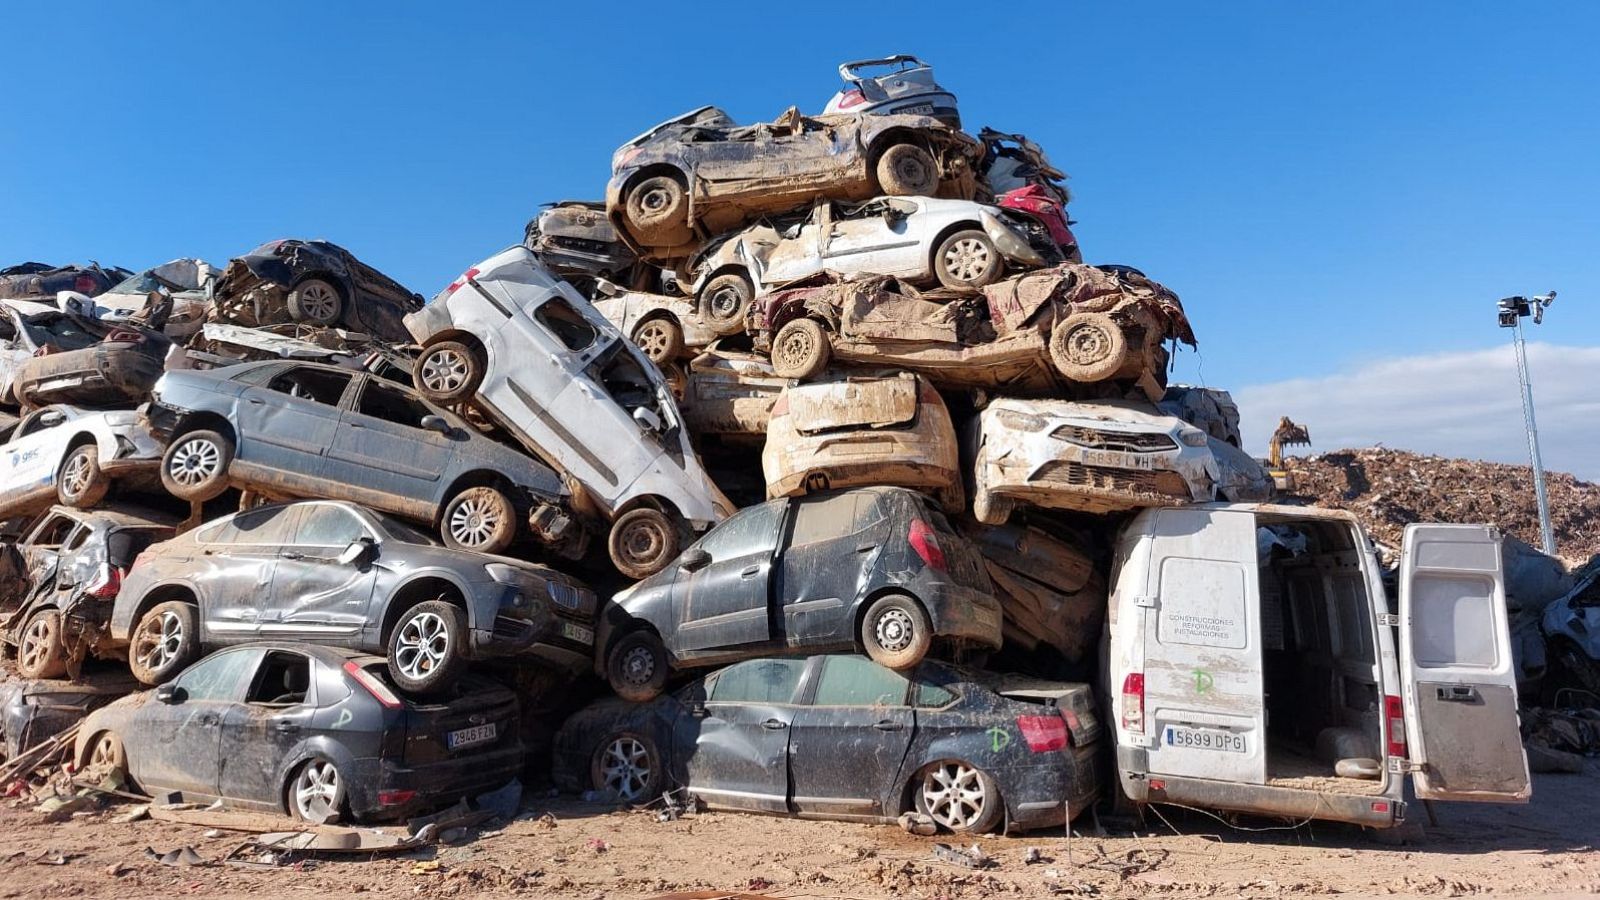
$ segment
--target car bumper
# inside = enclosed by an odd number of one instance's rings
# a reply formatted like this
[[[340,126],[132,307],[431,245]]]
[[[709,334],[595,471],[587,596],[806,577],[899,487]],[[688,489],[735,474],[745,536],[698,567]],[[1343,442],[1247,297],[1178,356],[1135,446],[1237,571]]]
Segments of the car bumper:
[[[537,619],[523,619],[499,614],[490,629],[472,629],[471,645],[474,659],[488,659],[515,656],[531,656],[564,671],[577,672],[590,668],[594,657],[594,626],[551,614]]]
[[[1061,826],[1098,801],[1100,791],[1098,747],[1088,745],[1049,755],[1055,758],[1046,764],[1000,769],[994,773],[1007,804],[1008,829],[1020,831]]]
[[[169,441],[175,432],[182,415],[181,410],[156,402],[150,402],[141,408],[142,421],[146,428],[158,441],[165,443]]]
[[[931,585],[919,585],[912,588],[913,592],[923,600],[937,636],[967,641],[999,649],[1002,642],[1002,612],[998,600],[986,592],[947,582]]]
[[[162,373],[162,358],[145,352],[137,345],[119,343],[98,345],[84,350],[57,353],[31,359],[24,365],[19,381],[19,392],[37,402],[102,402],[117,394],[126,399],[143,399]]]
[[[469,755],[450,760],[411,766],[398,761],[377,759],[360,760],[350,788],[350,808],[357,819],[400,819],[434,808],[448,805],[463,797],[473,797],[499,788],[521,775],[524,751],[519,744],[505,749]]]

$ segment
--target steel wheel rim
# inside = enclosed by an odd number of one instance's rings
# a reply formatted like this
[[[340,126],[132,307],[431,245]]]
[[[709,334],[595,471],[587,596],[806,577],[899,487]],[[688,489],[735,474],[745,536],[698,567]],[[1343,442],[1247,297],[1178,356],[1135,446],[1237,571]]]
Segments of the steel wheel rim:
[[[669,342],[666,328],[659,321],[652,321],[642,326],[636,335],[635,340],[648,357],[654,360],[664,359]]]
[[[444,350],[431,353],[424,362],[422,374],[423,383],[429,390],[441,393],[453,393],[466,383],[469,365],[463,353],[453,350]]]
[[[914,637],[915,624],[911,616],[902,609],[889,609],[879,616],[875,624],[874,633],[879,646],[888,651],[901,651],[912,644]]]
[[[657,522],[649,521],[639,521],[631,524],[622,536],[622,549],[626,556],[635,564],[653,561],[660,554],[666,543],[667,537]]]
[[[330,286],[320,282],[313,282],[301,286],[299,290],[301,306],[312,319],[325,320],[333,318],[337,311],[338,296]]]
[[[48,615],[36,618],[26,629],[19,652],[19,662],[25,667],[31,670],[37,670],[44,663],[49,652],[50,638],[54,628]]]
[[[988,269],[992,257],[988,245],[976,238],[964,238],[947,247],[944,258],[947,271],[958,280],[968,282],[976,280]]]
[[[194,487],[214,477],[219,473],[221,458],[221,448],[208,439],[191,439],[180,444],[168,463],[168,473],[173,480],[186,487]]]
[[[448,628],[442,617],[430,612],[425,612],[409,619],[402,627],[397,639],[396,662],[401,672],[409,678],[420,680],[430,674],[444,662],[450,650]]]
[[[486,498],[468,498],[459,503],[452,512],[449,525],[452,537],[461,545],[471,547],[487,544],[501,525],[501,515],[495,504]]]
[[[670,209],[672,197],[668,189],[660,187],[655,187],[640,194],[638,203],[641,211],[652,216],[658,216]]]
[[[622,658],[622,667],[625,680],[632,685],[644,685],[651,681],[655,672],[656,665],[654,655],[647,647],[640,646],[630,649]]]
[[[183,623],[175,612],[165,611],[158,618],[145,620],[140,629],[139,638],[141,650],[137,655],[141,665],[153,672],[162,670],[177,657],[183,640]]]
[[[921,789],[925,811],[939,823],[952,830],[968,829],[975,826],[982,814],[987,798],[985,788],[977,770],[962,763],[941,763],[925,775]]]
[[[622,800],[633,801],[641,798],[649,784],[652,772],[649,751],[641,741],[628,737],[621,737],[614,740],[603,749],[600,762],[601,776],[601,786],[616,793]]]
[[[302,818],[312,821],[324,821],[332,816],[337,808],[340,788],[338,772],[332,762],[315,760],[305,766],[296,780],[294,791],[296,807]]]
[[[75,454],[69,459],[65,470],[62,475],[62,486],[68,495],[74,497],[80,496],[88,487],[89,479],[89,463],[87,455],[81,452]]]
[[[1109,337],[1100,327],[1091,325],[1080,325],[1072,330],[1067,336],[1066,343],[1068,356],[1071,361],[1081,365],[1097,362],[1107,356],[1111,342]]]
[[[710,295],[708,305],[708,311],[713,318],[719,320],[729,320],[734,319],[743,303],[742,293],[732,286],[719,288]]]
[[[810,359],[814,351],[811,332],[805,330],[795,329],[786,336],[779,350],[779,354],[785,367],[791,369],[798,368]]]
[[[928,179],[929,173],[922,161],[912,154],[906,154],[897,159],[895,167],[896,173],[901,180],[913,184],[921,185]]]

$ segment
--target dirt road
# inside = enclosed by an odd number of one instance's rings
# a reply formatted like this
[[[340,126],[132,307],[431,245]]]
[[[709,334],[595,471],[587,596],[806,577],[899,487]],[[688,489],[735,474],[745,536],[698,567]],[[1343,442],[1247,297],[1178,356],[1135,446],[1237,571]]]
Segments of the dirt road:
[[[7,854],[0,861],[0,897],[324,897],[476,897],[641,898],[677,890],[751,891],[785,897],[882,898],[1210,896],[1271,898],[1303,894],[1464,896],[1470,894],[1578,896],[1600,893],[1600,766],[1585,775],[1539,776],[1533,805],[1524,807],[1440,806],[1439,822],[1417,846],[1385,846],[1352,829],[1323,824],[1290,831],[1240,832],[1208,817],[1169,809],[1162,812],[1180,835],[1152,815],[1139,833],[1073,839],[1070,863],[1062,836],[1042,833],[980,842],[999,865],[976,873],[931,859],[933,839],[913,837],[896,828],[717,813],[663,823],[647,812],[618,812],[570,802],[531,802],[519,821],[465,845],[432,847],[411,856],[355,861],[320,861],[313,868],[246,871],[217,864],[183,869],[165,867],[144,857],[146,846],[164,851],[191,844],[207,860],[221,859],[241,841],[236,831],[206,838],[206,828],[146,821],[122,825],[110,821],[122,808],[83,814],[58,825],[43,824],[39,813],[13,807],[0,812]],[[1044,860],[1025,864],[1028,848],[1038,848]]]

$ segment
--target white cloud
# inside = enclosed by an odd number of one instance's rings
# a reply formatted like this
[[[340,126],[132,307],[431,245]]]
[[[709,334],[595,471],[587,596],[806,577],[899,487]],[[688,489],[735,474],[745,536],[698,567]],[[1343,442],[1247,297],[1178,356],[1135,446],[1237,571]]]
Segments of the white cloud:
[[[1504,346],[1480,350],[1377,360],[1328,377],[1297,379],[1243,387],[1232,392],[1240,407],[1246,447],[1262,455],[1280,416],[1286,415],[1309,429],[1315,452],[1377,445],[1448,456],[1527,464],[1528,454],[1513,350],[1508,339]],[[1536,343],[1527,345],[1542,455],[1546,470],[1570,472],[1585,480],[1600,481],[1600,347],[1578,347]]]

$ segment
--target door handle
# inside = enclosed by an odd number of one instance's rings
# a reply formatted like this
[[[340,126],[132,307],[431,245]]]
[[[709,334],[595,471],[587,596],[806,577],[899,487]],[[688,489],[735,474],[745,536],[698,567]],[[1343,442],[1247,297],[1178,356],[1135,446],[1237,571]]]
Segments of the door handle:
[[[903,723],[890,720],[886,720],[876,723],[873,727],[877,730],[888,732],[895,732],[903,730]]]
[[[292,733],[300,731],[302,726],[297,723],[288,721],[276,721],[273,726],[273,730],[280,733]]]
[[[347,427],[354,429],[360,429],[365,427],[362,423],[353,421],[345,423]]]
[[[297,552],[289,551],[283,552],[283,558],[290,560],[305,560],[305,555]]]
[[[760,571],[760,565],[752,565],[747,567],[740,572],[740,577],[746,579],[756,576]]]
[[[769,718],[762,723],[763,728],[770,730],[781,730],[788,727],[788,723],[782,721],[775,718]]]
[[[863,553],[870,552],[878,547],[874,544],[865,544],[857,547],[856,550],[857,553]]]
[[[219,717],[214,714],[205,714],[199,717],[199,724],[203,727],[215,727],[219,722]]]
[[[1478,691],[1471,685],[1453,685],[1451,686],[1437,688],[1437,699],[1442,702],[1476,702],[1478,698]]]
[[[252,405],[263,405],[263,400],[256,398],[247,398],[246,402]]]

